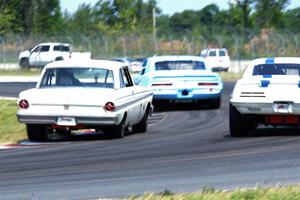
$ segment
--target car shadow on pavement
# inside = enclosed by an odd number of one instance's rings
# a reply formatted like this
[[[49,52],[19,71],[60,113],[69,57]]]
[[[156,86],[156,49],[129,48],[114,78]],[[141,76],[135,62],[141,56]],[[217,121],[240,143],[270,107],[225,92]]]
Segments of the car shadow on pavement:
[[[300,136],[300,128],[291,127],[287,127],[281,126],[283,127],[260,127],[253,131],[250,131],[249,134],[243,137],[234,137],[237,138],[244,138],[263,137],[296,137]],[[224,138],[233,138],[230,134],[228,135],[224,135]]]
[[[214,109],[210,108],[208,104],[204,103],[160,103],[158,104],[154,104],[154,112],[161,112],[178,111],[185,111],[202,110],[216,110],[218,109]]]
[[[257,137],[264,137],[281,136],[300,136],[299,128],[292,127],[262,127],[257,129],[251,133],[250,132],[250,136]]]
[[[44,142],[52,143],[50,142],[61,142],[78,141],[86,141],[105,140],[111,140],[118,139],[120,138],[115,138],[111,135],[107,133],[99,132],[83,132],[80,133],[76,132],[78,133],[73,133],[69,135],[50,134],[48,137],[48,140]],[[128,131],[125,133],[125,137],[132,134],[132,133]]]

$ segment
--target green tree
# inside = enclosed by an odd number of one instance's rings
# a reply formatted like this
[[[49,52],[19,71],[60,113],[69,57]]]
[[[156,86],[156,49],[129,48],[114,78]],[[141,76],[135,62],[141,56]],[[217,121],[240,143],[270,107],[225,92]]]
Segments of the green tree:
[[[144,2],[141,0],[100,0],[96,3],[95,10],[95,17],[97,22],[97,26],[100,31],[108,32],[122,32],[127,31],[134,32],[151,27],[152,17],[152,9],[156,7],[156,0],[149,0],[148,2]],[[159,9],[156,9],[158,14],[160,12]]]
[[[194,20],[197,19],[197,12],[192,10],[186,10],[180,13],[176,13],[170,17],[170,25],[171,29],[173,32],[181,34],[188,31],[192,30],[195,25],[198,22]]]
[[[299,32],[300,28],[300,7],[296,8],[291,10],[289,10],[285,13],[284,14],[283,19],[285,28],[286,28],[292,31],[293,32]]]
[[[39,34],[49,34],[60,31],[63,27],[62,25],[63,23],[59,4],[59,0],[5,0],[1,0],[0,5],[1,27],[2,25],[1,32],[6,33],[22,33],[28,35],[32,33]]]
[[[27,35],[31,32],[32,22],[32,5],[31,1],[13,0],[0,0],[0,19],[1,33],[24,33]]]
[[[255,0],[255,7],[256,11],[253,16],[253,19],[256,24],[257,28],[283,28],[284,23],[283,20],[283,15],[284,9],[287,5],[289,0]]]
[[[241,18],[242,23],[242,27],[245,29],[249,29],[251,25],[251,23],[250,14],[252,9],[252,5],[254,2],[254,0],[235,0],[235,4],[238,10],[238,12],[237,10],[240,20]],[[231,5],[233,5],[232,3]]]
[[[79,33],[88,36],[94,36],[97,32],[97,26],[95,20],[94,9],[90,6],[92,5],[88,4],[82,3],[84,4],[80,4],[78,8],[74,14],[70,16],[67,15],[66,14],[64,18],[67,23],[68,29],[72,31],[74,33]]]
[[[33,3],[33,25],[32,32],[35,34],[49,34],[53,33],[58,32],[63,29],[63,24],[60,6],[59,4],[59,0],[31,0]]]
[[[198,15],[200,23],[206,25],[210,25],[215,23],[215,18],[218,14],[219,13],[219,9],[217,5],[215,4],[210,4],[206,6],[201,10],[200,10]]]

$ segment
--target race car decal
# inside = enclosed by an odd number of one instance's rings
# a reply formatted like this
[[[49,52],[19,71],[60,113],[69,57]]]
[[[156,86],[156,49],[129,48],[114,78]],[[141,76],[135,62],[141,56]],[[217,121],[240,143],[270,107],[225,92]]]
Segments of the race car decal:
[[[274,58],[266,58],[265,64],[274,64]]]
[[[268,86],[270,83],[270,81],[268,80],[261,80],[260,87],[268,87]]]

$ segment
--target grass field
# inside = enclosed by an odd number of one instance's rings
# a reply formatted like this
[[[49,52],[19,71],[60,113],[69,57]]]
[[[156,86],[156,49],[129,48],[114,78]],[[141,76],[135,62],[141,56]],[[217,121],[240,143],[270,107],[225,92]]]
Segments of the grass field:
[[[226,72],[219,72],[219,74],[221,77],[223,81],[236,81],[241,78],[243,73]]]
[[[12,100],[0,100],[0,144],[15,144],[22,140],[26,139],[27,137],[25,127],[24,125],[18,122],[16,117],[17,107],[16,101]]]
[[[0,70],[0,76],[36,76],[40,75],[41,71],[40,69],[23,70],[15,69],[17,70]]]
[[[229,192],[214,191],[214,190],[209,188],[205,189],[201,192],[197,193],[191,193],[173,194],[168,191],[163,192],[157,195],[153,194],[146,194],[141,197],[133,197],[128,199],[135,200],[300,200],[300,186],[299,186],[276,187],[272,188],[258,189],[249,189],[237,190]]]

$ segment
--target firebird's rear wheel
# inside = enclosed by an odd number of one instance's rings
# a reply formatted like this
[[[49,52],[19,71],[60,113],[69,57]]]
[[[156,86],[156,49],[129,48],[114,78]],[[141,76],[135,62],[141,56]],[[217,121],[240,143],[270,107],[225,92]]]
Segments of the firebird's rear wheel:
[[[241,137],[246,136],[248,135],[249,129],[247,121],[243,115],[239,113],[239,112],[230,102],[229,111],[229,119],[230,133],[232,137]]]
[[[137,124],[132,126],[132,132],[135,133],[142,133],[147,131],[147,121],[150,110],[150,107],[148,106],[141,121]]]
[[[209,108],[214,109],[219,109],[221,105],[221,96],[219,97],[218,98],[211,101],[209,105]]]
[[[46,141],[48,137],[48,133],[46,127],[42,125],[32,124],[27,124],[26,127],[27,127],[27,131],[28,139],[31,141]]]

